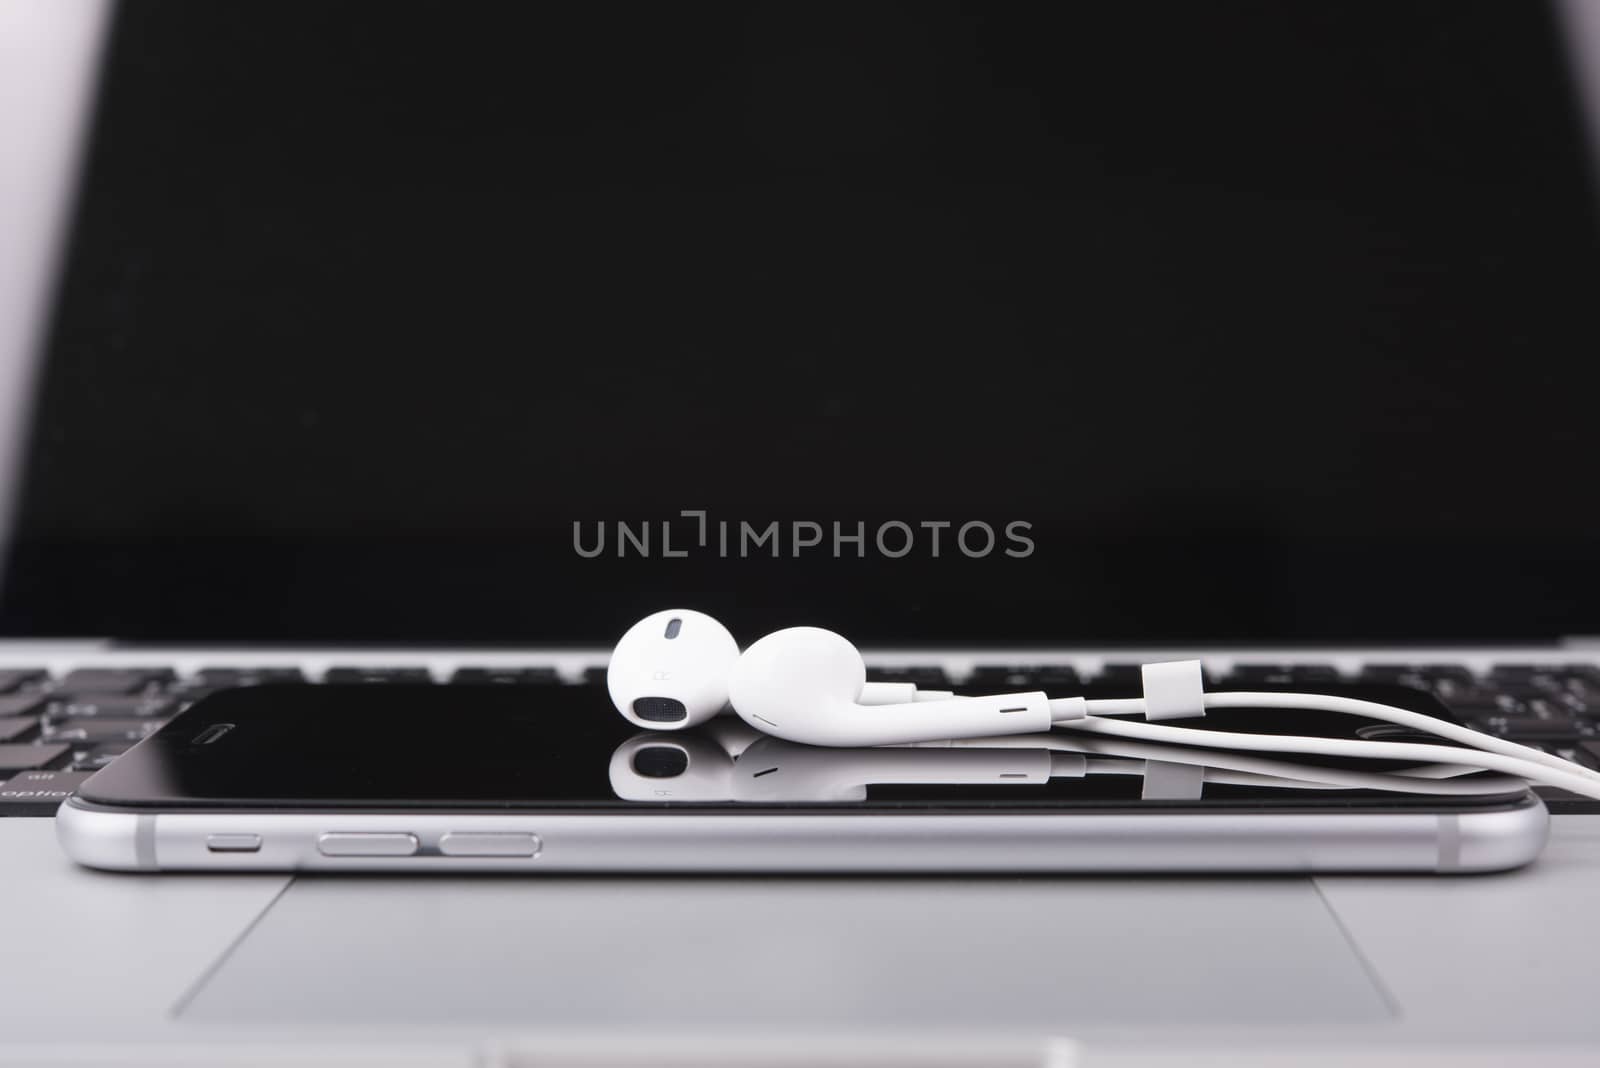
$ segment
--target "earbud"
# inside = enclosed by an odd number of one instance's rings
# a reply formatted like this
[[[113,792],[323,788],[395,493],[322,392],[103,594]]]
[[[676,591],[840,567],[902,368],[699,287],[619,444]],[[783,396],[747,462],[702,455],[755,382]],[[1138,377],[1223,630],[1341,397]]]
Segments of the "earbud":
[[[608,691],[617,710],[635,726],[655,730],[679,730],[692,727],[717,715],[727,706],[729,678],[739,655],[737,643],[725,626],[709,615],[689,609],[671,609],[652,614],[630,627],[614,648],[607,673]],[[919,691],[913,683],[878,682],[861,685],[856,699],[860,704],[884,705],[952,699],[951,691]]]
[[[612,701],[621,714],[638,727],[659,730],[679,730],[700,724],[721,712],[728,703],[728,678],[739,656],[739,647],[728,629],[709,615],[689,609],[670,609],[649,615],[628,629],[614,648],[607,672],[607,685]]]
[[[737,661],[728,680],[728,696],[736,713],[754,728],[790,741],[819,746],[865,746],[903,744],[966,736],[1029,733],[1049,730],[1053,722],[1085,714],[1081,697],[1052,702],[1042,691],[979,697],[952,697],[904,704],[868,705],[860,700],[866,684],[864,660],[852,644],[836,633],[812,626],[780,630],[753,643]]]

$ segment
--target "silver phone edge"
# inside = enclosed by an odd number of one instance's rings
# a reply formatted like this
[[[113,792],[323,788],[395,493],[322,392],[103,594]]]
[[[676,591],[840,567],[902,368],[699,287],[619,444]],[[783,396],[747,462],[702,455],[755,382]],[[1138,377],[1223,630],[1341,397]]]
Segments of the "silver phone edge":
[[[629,873],[1303,873],[1372,872],[1486,873],[1522,867],[1537,858],[1549,834],[1549,810],[1531,793],[1525,802],[1505,808],[1448,812],[906,814],[820,813],[745,814],[676,812],[643,814],[435,813],[227,813],[149,812],[92,805],[72,797],[62,804],[54,825],[67,856],[86,867],[115,871]],[[536,845],[532,856],[451,856],[440,852],[440,839],[447,833],[528,834]],[[318,848],[322,834],[415,835],[418,852],[405,856],[325,856]],[[260,835],[259,850],[212,852],[207,838],[222,835]]]

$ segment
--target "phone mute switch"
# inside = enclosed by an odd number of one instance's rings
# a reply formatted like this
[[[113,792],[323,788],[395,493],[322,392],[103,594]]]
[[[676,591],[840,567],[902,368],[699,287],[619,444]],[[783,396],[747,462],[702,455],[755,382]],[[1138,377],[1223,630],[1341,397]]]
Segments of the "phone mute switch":
[[[419,842],[416,836],[410,833],[365,832],[326,832],[318,838],[318,850],[323,856],[338,857],[378,857],[411,856],[418,852]]]

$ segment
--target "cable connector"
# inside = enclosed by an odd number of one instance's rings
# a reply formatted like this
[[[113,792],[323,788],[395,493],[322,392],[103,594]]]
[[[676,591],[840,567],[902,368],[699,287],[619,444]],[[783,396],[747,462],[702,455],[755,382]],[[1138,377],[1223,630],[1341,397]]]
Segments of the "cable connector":
[[[1144,664],[1141,669],[1144,694],[1146,721],[1155,722],[1176,719],[1203,717],[1205,713],[1202,664],[1198,659]]]
[[[1050,699],[1049,706],[1052,722],[1057,723],[1065,722],[1083,718],[1089,714],[1090,702],[1081,696]]]

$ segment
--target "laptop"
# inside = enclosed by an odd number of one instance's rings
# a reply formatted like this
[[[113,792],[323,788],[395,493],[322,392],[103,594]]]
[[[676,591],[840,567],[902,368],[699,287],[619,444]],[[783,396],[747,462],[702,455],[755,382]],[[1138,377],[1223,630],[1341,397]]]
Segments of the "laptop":
[[[1597,4],[1015,5],[309,5],[0,2],[0,464],[6,545],[0,639],[0,1063],[632,1064],[1053,1064],[1592,1063],[1600,1045],[1591,999],[1600,820],[1595,804],[1548,789],[1553,840],[1534,867],[1495,878],[337,878],[240,875],[134,878],[76,869],[54,845],[51,812],[75,786],[201,695],[259,681],[596,686],[615,638],[647,612],[679,604],[717,615],[746,643],[782,625],[827,625],[861,644],[876,680],[1050,690],[1121,678],[1146,659],[1198,656],[1217,683],[1380,681],[1430,690],[1472,725],[1600,767],[1600,496],[1593,491],[1600,243],[1589,136],[1600,124]]]

